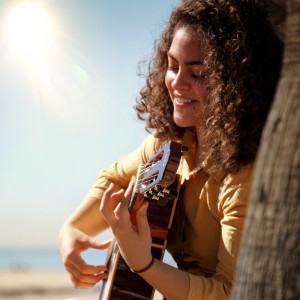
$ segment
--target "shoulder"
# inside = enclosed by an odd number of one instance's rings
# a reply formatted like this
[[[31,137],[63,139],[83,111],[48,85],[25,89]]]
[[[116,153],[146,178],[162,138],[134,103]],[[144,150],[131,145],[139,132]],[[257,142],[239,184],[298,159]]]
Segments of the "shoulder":
[[[226,188],[233,187],[237,187],[248,186],[252,181],[253,170],[254,166],[252,162],[251,164],[248,164],[239,169],[239,171],[233,174],[227,174],[223,180],[223,187]]]
[[[253,164],[248,164],[240,169],[237,173],[233,174],[227,174],[224,179],[221,185],[220,192],[220,203],[223,209],[236,207],[242,205],[247,205],[252,183],[253,175],[253,171],[254,167]]]

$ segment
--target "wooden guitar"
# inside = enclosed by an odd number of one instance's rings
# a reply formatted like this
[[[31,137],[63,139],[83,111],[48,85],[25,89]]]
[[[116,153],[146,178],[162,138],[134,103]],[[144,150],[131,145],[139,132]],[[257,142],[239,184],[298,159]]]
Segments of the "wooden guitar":
[[[176,175],[182,153],[185,149],[178,143],[171,141],[156,152],[147,162],[147,163],[139,168],[133,194],[129,206],[130,213],[132,222],[135,223],[135,218],[136,212],[145,200],[149,202],[147,216],[151,231],[152,241],[152,254],[157,259],[162,260],[166,248],[168,231],[171,227],[176,206],[179,186],[178,183],[178,175]],[[153,299],[155,290],[143,279],[139,275],[132,273],[120,254],[118,246],[116,242],[114,242],[107,255],[108,278],[102,282],[100,296],[99,300],[144,300]]]

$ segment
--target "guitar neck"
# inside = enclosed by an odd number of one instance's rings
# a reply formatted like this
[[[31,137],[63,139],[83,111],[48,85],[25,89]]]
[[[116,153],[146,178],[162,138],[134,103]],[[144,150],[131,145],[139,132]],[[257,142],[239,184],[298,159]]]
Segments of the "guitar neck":
[[[181,155],[181,145],[176,143],[172,142],[173,152],[173,156],[168,157],[168,169],[164,170],[163,180],[159,179],[159,183],[163,183],[165,185],[157,185],[154,180],[157,180],[157,171],[155,177],[151,176],[151,182],[153,190],[148,189],[141,194],[139,184],[143,187],[142,183],[144,182],[145,168],[143,172],[139,169],[135,191],[133,194],[129,208],[131,216],[131,221],[135,223],[136,212],[145,201],[149,202],[147,213],[148,220],[150,227],[152,239],[152,245],[151,250],[154,257],[159,260],[163,259],[164,254],[167,244],[167,236],[172,224],[179,192],[179,178],[176,173]],[[102,284],[100,296],[99,300],[148,300],[153,298],[155,289],[137,274],[132,273],[120,254],[118,246],[115,241],[113,246],[108,254],[107,258],[108,278]],[[165,156],[160,156],[161,161]]]

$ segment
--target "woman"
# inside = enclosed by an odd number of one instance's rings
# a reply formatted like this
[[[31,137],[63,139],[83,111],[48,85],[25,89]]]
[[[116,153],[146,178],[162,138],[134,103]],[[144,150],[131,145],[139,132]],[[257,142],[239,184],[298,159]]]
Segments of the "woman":
[[[123,257],[131,270],[145,270],[138,274],[168,299],[228,299],[234,278],[234,273],[246,210],[254,159],[257,151],[262,130],[275,91],[280,69],[282,45],[269,22],[263,1],[219,0],[185,0],[174,10],[158,44],[149,72],[146,85],[142,90],[136,108],[139,118],[146,121],[146,128],[153,131],[136,151],[102,171],[84,202],[63,226],[60,235],[60,244],[64,263],[75,286],[79,288],[90,287],[106,277],[105,266],[89,266],[81,258],[79,253],[88,248],[103,249],[109,247],[109,242],[101,243],[91,238],[110,226],[118,242]],[[181,234],[173,234],[169,240],[169,249],[178,264],[177,270],[158,260],[152,260],[150,231],[146,215],[147,203],[137,212],[137,229],[132,226],[127,208],[132,188],[131,179],[135,176],[138,166],[145,163],[166,140],[178,141],[190,149],[183,156],[178,171],[182,188],[183,207],[175,222],[179,228],[172,229],[173,233],[181,227]],[[121,203],[114,212],[117,202]]]

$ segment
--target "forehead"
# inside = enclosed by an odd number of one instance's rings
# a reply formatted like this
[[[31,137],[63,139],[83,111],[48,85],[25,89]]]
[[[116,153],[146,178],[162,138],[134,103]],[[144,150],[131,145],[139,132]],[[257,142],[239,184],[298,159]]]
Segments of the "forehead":
[[[185,61],[190,60],[203,60],[205,56],[204,43],[204,39],[202,39],[194,33],[191,29],[184,28],[180,28],[175,32],[168,54],[172,57]]]

